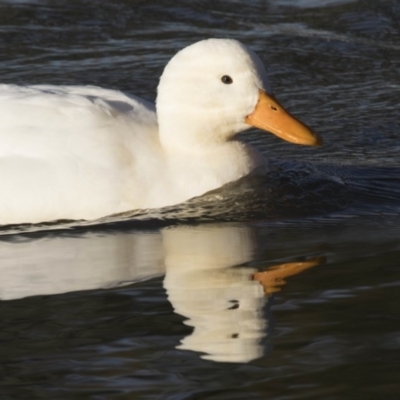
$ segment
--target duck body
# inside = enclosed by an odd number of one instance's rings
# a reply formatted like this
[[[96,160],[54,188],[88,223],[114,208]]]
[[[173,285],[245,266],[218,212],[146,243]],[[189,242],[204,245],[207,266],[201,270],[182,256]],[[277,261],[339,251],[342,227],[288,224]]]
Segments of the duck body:
[[[61,219],[95,219],[103,216],[134,209],[160,207],[175,204],[220,186],[245,174],[255,167],[255,151],[238,142],[223,144],[206,152],[189,152],[165,150],[159,140],[157,119],[154,105],[136,97],[128,96],[120,92],[96,87],[74,87],[38,86],[22,87],[0,84],[0,107],[2,116],[0,120],[0,179],[2,190],[0,201],[0,220],[2,224],[25,222],[31,223]],[[223,166],[219,161],[222,156],[231,166]]]
[[[89,86],[30,86],[0,85],[0,224],[33,223],[64,219],[95,219],[108,215],[135,209],[156,208],[180,203],[242,177],[262,163],[261,156],[253,148],[233,139],[234,134],[251,126],[245,120],[254,110],[259,102],[259,91],[269,91],[264,69],[256,55],[237,41],[213,39],[189,46],[172,59],[165,69],[159,85],[156,110],[154,105],[137,97],[126,95],[118,91]],[[229,74],[234,76],[234,84],[223,84],[220,77]],[[222,61],[215,62],[215,54],[204,57],[210,51],[222,53]],[[197,56],[203,59],[195,70]],[[228,89],[233,89],[236,82],[236,93],[229,93]],[[232,66],[232,56],[237,64]]]

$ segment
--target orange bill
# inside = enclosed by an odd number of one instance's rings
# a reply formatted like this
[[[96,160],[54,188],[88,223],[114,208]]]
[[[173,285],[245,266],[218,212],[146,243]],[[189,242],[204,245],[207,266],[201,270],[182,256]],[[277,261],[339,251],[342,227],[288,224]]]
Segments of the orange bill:
[[[320,136],[314,132],[307,126],[301,122],[284,109],[282,105],[275,99],[264,91],[260,90],[258,102],[253,112],[247,116],[245,120],[247,124],[251,125],[260,129],[268,131],[285,140],[297,144],[317,146],[322,145],[322,140]]]
[[[325,257],[314,257],[316,258],[305,261],[299,262],[292,262],[280,264],[271,267],[264,271],[257,272],[253,275],[253,279],[256,280],[263,286],[266,295],[281,291],[282,286],[286,285],[285,278],[301,273],[303,271],[316,266],[323,265],[326,261]]]

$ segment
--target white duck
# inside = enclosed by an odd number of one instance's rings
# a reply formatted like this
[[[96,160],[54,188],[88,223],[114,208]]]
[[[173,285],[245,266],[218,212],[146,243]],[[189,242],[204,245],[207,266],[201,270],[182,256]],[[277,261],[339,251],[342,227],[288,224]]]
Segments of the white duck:
[[[33,223],[62,219],[95,219],[103,216],[135,209],[164,207],[182,202],[245,176],[263,161],[256,150],[234,139],[237,133],[253,126],[269,131],[286,140],[300,144],[316,145],[320,143],[319,137],[292,116],[272,97],[264,67],[256,54],[237,40],[209,39],[194,44],[182,50],[167,64],[159,83],[156,107],[136,97],[126,95],[120,92],[96,87],[30,86],[0,85],[0,224]]]

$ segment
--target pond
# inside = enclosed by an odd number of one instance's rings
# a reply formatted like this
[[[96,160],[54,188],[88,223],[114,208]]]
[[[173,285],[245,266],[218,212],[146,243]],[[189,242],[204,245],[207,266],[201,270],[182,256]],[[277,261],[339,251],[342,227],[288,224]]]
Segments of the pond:
[[[398,109],[400,94],[400,4],[394,0],[341,0],[163,1],[0,1],[0,52],[2,83],[76,85],[88,84],[121,90],[154,101],[158,79],[166,63],[181,48],[208,37],[236,38],[256,51],[266,65],[274,92],[287,108],[324,136],[323,148],[297,147],[254,129],[240,137],[255,145],[272,164],[267,176],[282,170],[284,179],[266,183],[265,175],[252,177],[211,195],[166,210],[125,214],[90,223],[63,222],[58,224],[2,227],[0,241],[1,399],[22,399],[312,399],[397,398],[399,393],[400,333],[400,132]],[[316,195],[299,197],[288,176]],[[307,205],[296,208],[299,199]]]

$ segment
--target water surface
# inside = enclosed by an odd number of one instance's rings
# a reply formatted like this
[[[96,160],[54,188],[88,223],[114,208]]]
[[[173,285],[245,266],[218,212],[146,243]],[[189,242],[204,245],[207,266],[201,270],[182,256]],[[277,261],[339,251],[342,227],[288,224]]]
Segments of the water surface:
[[[0,245],[1,398],[92,399],[310,399],[397,398],[399,393],[400,333],[400,280],[399,153],[400,133],[398,117],[400,50],[400,6],[395,0],[357,0],[201,1],[158,2],[148,1],[36,1],[1,1],[0,6],[0,55],[3,83],[34,84],[91,84],[122,90],[154,101],[158,79],[166,62],[178,49],[206,37],[236,37],[257,51],[266,64],[276,96],[293,112],[324,136],[325,146],[316,150],[287,144],[254,130],[241,136],[258,147],[275,167],[286,166],[289,176],[303,177],[306,170],[327,175],[332,171],[352,185],[333,179],[341,190],[337,210],[317,209],[336,189],[330,185],[303,215],[279,205],[280,195],[268,200],[260,182],[231,188],[222,193],[223,206],[211,197],[161,213],[147,213],[113,218],[98,226],[62,224],[49,227],[15,227],[2,229]],[[266,218],[264,204],[275,204]],[[359,197],[347,203],[350,191]],[[293,199],[291,190],[283,198]]]

